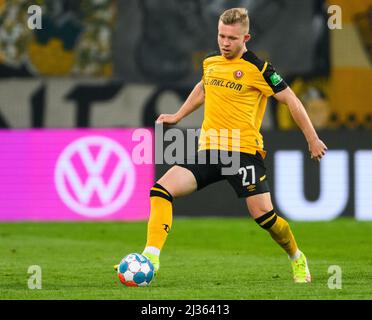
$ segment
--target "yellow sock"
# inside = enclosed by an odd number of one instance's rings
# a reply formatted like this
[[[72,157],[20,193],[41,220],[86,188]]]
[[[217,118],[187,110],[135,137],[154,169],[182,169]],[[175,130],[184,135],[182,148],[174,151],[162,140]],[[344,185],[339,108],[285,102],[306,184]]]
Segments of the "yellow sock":
[[[169,192],[163,187],[159,184],[156,183],[150,190],[150,200],[151,206],[150,217],[148,223],[147,236],[147,240],[146,247],[154,247],[161,250],[165,242],[172,225],[172,202],[173,198]]]
[[[298,247],[295,239],[288,222],[279,216],[273,210],[254,220],[260,225],[260,226],[268,231],[273,239],[286,251],[289,257],[295,257],[298,253]]]

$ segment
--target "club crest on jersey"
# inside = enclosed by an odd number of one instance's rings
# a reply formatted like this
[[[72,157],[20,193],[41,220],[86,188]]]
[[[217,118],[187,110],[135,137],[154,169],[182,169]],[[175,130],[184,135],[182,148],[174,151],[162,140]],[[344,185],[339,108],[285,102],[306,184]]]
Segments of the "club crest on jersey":
[[[240,70],[238,70],[234,72],[233,75],[236,80],[241,79],[244,75],[244,73]]]

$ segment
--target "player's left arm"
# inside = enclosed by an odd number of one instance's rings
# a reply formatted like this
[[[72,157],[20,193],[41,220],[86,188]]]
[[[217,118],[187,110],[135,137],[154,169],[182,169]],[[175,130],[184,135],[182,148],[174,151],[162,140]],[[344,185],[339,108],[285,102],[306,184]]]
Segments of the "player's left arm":
[[[299,127],[302,131],[308,143],[309,147],[309,151],[312,159],[319,161],[326,154],[327,147],[322,140],[320,140],[302,103],[291,89],[292,88],[288,87],[283,90],[273,95],[278,101],[287,105],[294,120]]]

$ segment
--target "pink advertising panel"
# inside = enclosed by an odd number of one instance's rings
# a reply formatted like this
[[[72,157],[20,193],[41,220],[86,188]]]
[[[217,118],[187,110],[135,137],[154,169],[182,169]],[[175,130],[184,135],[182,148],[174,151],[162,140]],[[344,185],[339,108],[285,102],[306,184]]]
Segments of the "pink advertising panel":
[[[0,160],[0,221],[40,220],[140,220],[147,219],[149,214],[149,191],[154,182],[153,146],[152,131],[148,129],[76,129],[72,130],[47,129],[43,130],[0,130],[1,155]]]

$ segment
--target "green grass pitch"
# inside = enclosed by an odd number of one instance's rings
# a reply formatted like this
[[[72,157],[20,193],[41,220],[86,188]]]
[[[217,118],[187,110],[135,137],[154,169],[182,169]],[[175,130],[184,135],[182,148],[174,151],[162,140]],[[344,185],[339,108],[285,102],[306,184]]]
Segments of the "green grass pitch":
[[[150,286],[140,288],[124,287],[119,281],[113,267],[122,257],[131,252],[141,252],[145,243],[146,222],[66,223],[0,223],[0,299],[118,299],[127,300],[180,299],[203,300],[209,299],[244,300],[259,299],[372,299],[371,283],[372,275],[372,222],[360,222],[345,218],[327,222],[290,222],[301,249],[307,255],[313,279],[312,284],[293,284],[289,260],[280,247],[276,245],[267,232],[258,227],[251,218],[175,218],[172,231],[162,253],[160,271]],[[42,270],[42,288],[31,290],[27,285],[30,276],[27,272],[30,265],[39,265]],[[328,267],[338,265],[342,271],[342,289],[330,289],[327,284],[332,274],[328,273]]]

